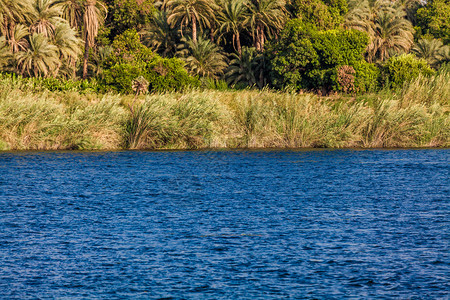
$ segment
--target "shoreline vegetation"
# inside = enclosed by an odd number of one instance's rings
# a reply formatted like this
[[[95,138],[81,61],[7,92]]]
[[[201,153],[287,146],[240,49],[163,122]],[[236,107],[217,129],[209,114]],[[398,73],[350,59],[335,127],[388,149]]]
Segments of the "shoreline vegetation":
[[[133,96],[110,93],[104,94],[91,92],[69,91],[62,92],[39,89],[29,80],[7,76],[0,76],[0,150],[103,150],[150,149],[297,148],[393,148],[450,147],[450,72],[442,72],[430,77],[420,76],[396,90],[386,89],[377,92],[351,96],[337,94],[326,98],[314,94],[268,90],[210,90],[192,89],[182,93],[178,92]]]
[[[0,0],[0,150],[71,150],[274,148],[374,148],[449,147],[450,51],[450,3],[446,0],[310,0],[8,0]]]

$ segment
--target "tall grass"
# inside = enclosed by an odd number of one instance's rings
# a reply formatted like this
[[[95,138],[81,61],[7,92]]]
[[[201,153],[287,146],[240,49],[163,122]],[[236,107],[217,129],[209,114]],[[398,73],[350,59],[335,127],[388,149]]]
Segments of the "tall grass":
[[[430,78],[420,77],[406,85],[399,91],[384,90],[376,94],[367,94],[357,98],[349,97],[324,98],[311,94],[298,94],[291,92],[244,90],[240,91],[224,90],[191,91],[185,94],[176,93],[140,96],[135,103],[132,96],[102,95],[87,92],[82,94],[73,91],[53,92],[38,90],[33,86],[16,78],[0,78],[0,149],[162,149],[167,149],[289,147],[448,147],[450,138],[449,100],[450,96],[450,73],[444,72]]]
[[[0,95],[0,149],[5,150],[46,149],[115,149],[122,138],[120,124],[125,117],[125,110],[116,104],[118,96],[96,96],[91,99],[80,99],[78,94],[59,94],[43,92],[35,94],[28,92],[22,92],[17,89],[10,89],[8,93],[3,90]]]
[[[148,96],[134,108],[130,109],[130,116],[125,124],[125,144],[126,148],[134,149],[149,148],[174,148],[178,149],[191,148],[202,148],[211,146],[208,141],[212,138],[214,124],[218,119],[218,110],[214,101],[198,93],[191,93],[186,95],[158,95]]]

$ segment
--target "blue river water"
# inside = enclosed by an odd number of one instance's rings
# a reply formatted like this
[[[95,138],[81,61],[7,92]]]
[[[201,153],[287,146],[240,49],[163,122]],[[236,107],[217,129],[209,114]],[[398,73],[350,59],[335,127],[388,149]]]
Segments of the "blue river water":
[[[91,152],[0,152],[0,299],[179,299],[331,299],[354,298],[448,299],[450,294],[449,236],[450,232],[450,149],[432,150],[411,150],[233,151]]]

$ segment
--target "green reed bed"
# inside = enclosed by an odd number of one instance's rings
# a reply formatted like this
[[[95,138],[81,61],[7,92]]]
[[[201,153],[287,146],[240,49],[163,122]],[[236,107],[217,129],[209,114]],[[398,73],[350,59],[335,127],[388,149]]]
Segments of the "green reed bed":
[[[449,107],[450,91],[450,74],[444,73],[430,78],[420,77],[396,92],[385,90],[378,93],[353,97],[347,96],[321,97],[311,94],[300,94],[267,90],[219,91],[210,90],[140,96],[136,99],[132,96],[70,92],[48,92],[40,90],[17,79],[2,77],[0,81],[0,150],[50,149],[188,149],[211,148],[256,148],[269,147],[286,148],[309,147],[366,147],[448,147],[450,128]]]

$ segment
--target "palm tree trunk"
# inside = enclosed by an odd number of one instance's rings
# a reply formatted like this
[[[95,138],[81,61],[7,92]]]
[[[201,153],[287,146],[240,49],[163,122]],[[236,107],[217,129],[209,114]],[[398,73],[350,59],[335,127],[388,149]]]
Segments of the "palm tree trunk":
[[[262,27],[261,24],[258,24],[256,28],[256,50],[260,52],[262,51],[262,46],[261,27]]]
[[[85,44],[85,48],[83,64],[83,73],[82,78],[85,79],[86,79],[87,75],[87,67],[89,55],[89,45],[87,40],[86,38]]]
[[[258,51],[262,52],[264,47],[264,30],[262,24],[258,24],[257,31],[258,43],[259,47]]]
[[[192,23],[192,39],[194,43],[197,43],[197,34],[196,19],[194,14],[191,15]]]
[[[264,49],[265,38],[264,31],[263,27],[261,25],[260,30],[260,39],[261,51],[265,50]]]
[[[242,54],[242,52],[240,40],[240,36],[239,31],[236,31],[236,37],[237,51],[238,51],[240,58]]]

